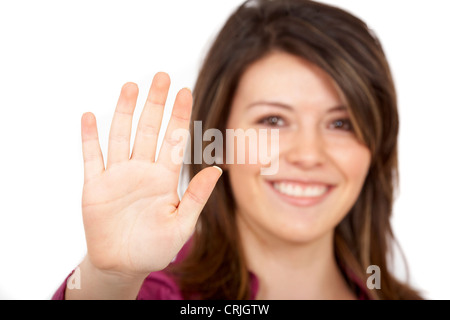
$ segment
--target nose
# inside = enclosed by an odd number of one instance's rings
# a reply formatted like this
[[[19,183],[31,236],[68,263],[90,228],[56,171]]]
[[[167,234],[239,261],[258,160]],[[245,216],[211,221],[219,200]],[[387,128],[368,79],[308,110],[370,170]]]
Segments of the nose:
[[[286,153],[286,158],[288,162],[292,164],[300,167],[303,169],[309,169],[317,167],[323,165],[325,161],[324,142],[319,132],[310,129],[308,130],[300,130],[292,137],[291,141]]]

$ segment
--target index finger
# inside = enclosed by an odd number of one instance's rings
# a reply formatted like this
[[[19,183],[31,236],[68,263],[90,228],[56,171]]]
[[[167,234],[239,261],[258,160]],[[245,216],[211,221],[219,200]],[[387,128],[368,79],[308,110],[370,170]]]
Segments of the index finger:
[[[189,125],[192,108],[192,95],[190,89],[184,88],[177,93],[172,112],[157,161],[171,171],[178,174],[181,168],[181,162],[179,158],[183,156],[184,150],[186,143],[186,138],[189,133]]]

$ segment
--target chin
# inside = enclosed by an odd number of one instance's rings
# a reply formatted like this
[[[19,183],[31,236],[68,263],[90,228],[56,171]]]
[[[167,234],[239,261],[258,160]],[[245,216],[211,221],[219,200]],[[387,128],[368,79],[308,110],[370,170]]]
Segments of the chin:
[[[266,230],[271,233],[274,237],[285,242],[295,244],[305,244],[314,242],[333,233],[334,229],[333,225],[329,224],[329,221],[325,223],[321,223],[320,221],[306,221],[297,217],[297,219],[289,219],[289,221],[279,221],[278,223],[274,222],[266,226]]]

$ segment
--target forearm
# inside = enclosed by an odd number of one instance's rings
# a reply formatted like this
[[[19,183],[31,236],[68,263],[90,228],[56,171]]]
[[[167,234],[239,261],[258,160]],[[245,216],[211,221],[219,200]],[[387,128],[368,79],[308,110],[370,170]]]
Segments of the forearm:
[[[69,279],[65,291],[65,298],[68,300],[131,300],[136,299],[141,286],[145,278],[139,278],[103,272],[95,268],[90,262],[87,255],[76,271]]]

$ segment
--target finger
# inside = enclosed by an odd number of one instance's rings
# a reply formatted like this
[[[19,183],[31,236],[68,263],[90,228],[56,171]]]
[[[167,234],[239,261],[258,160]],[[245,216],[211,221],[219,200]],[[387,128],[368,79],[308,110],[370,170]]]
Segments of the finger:
[[[182,198],[178,207],[178,211],[179,219],[183,220],[182,224],[187,226],[190,230],[194,227],[200,213],[205,205],[223,171],[217,166],[212,167],[209,167],[202,170],[197,174],[194,177],[189,184],[187,189]]]
[[[104,170],[104,161],[99,142],[96,121],[94,114],[89,112],[83,114],[81,122],[82,147],[84,166],[84,178],[85,182],[92,178],[101,174]]]
[[[157,162],[163,165],[171,171],[178,174],[180,170],[185,146],[187,141],[186,139],[189,133],[189,124],[192,107],[192,95],[189,89],[185,88],[178,92],[174,104],[172,112],[158,158]]]
[[[130,152],[130,138],[132,126],[132,120],[133,114],[136,104],[138,93],[138,88],[136,84],[132,83],[127,83],[123,85],[113,118],[111,126],[109,138],[108,153],[107,168],[116,163],[128,160]]]
[[[156,74],[153,79],[145,105],[139,120],[131,158],[138,160],[146,160],[154,163],[157,146],[158,138],[164,111],[164,107],[166,102],[170,84],[170,77],[165,73],[160,72]]]

